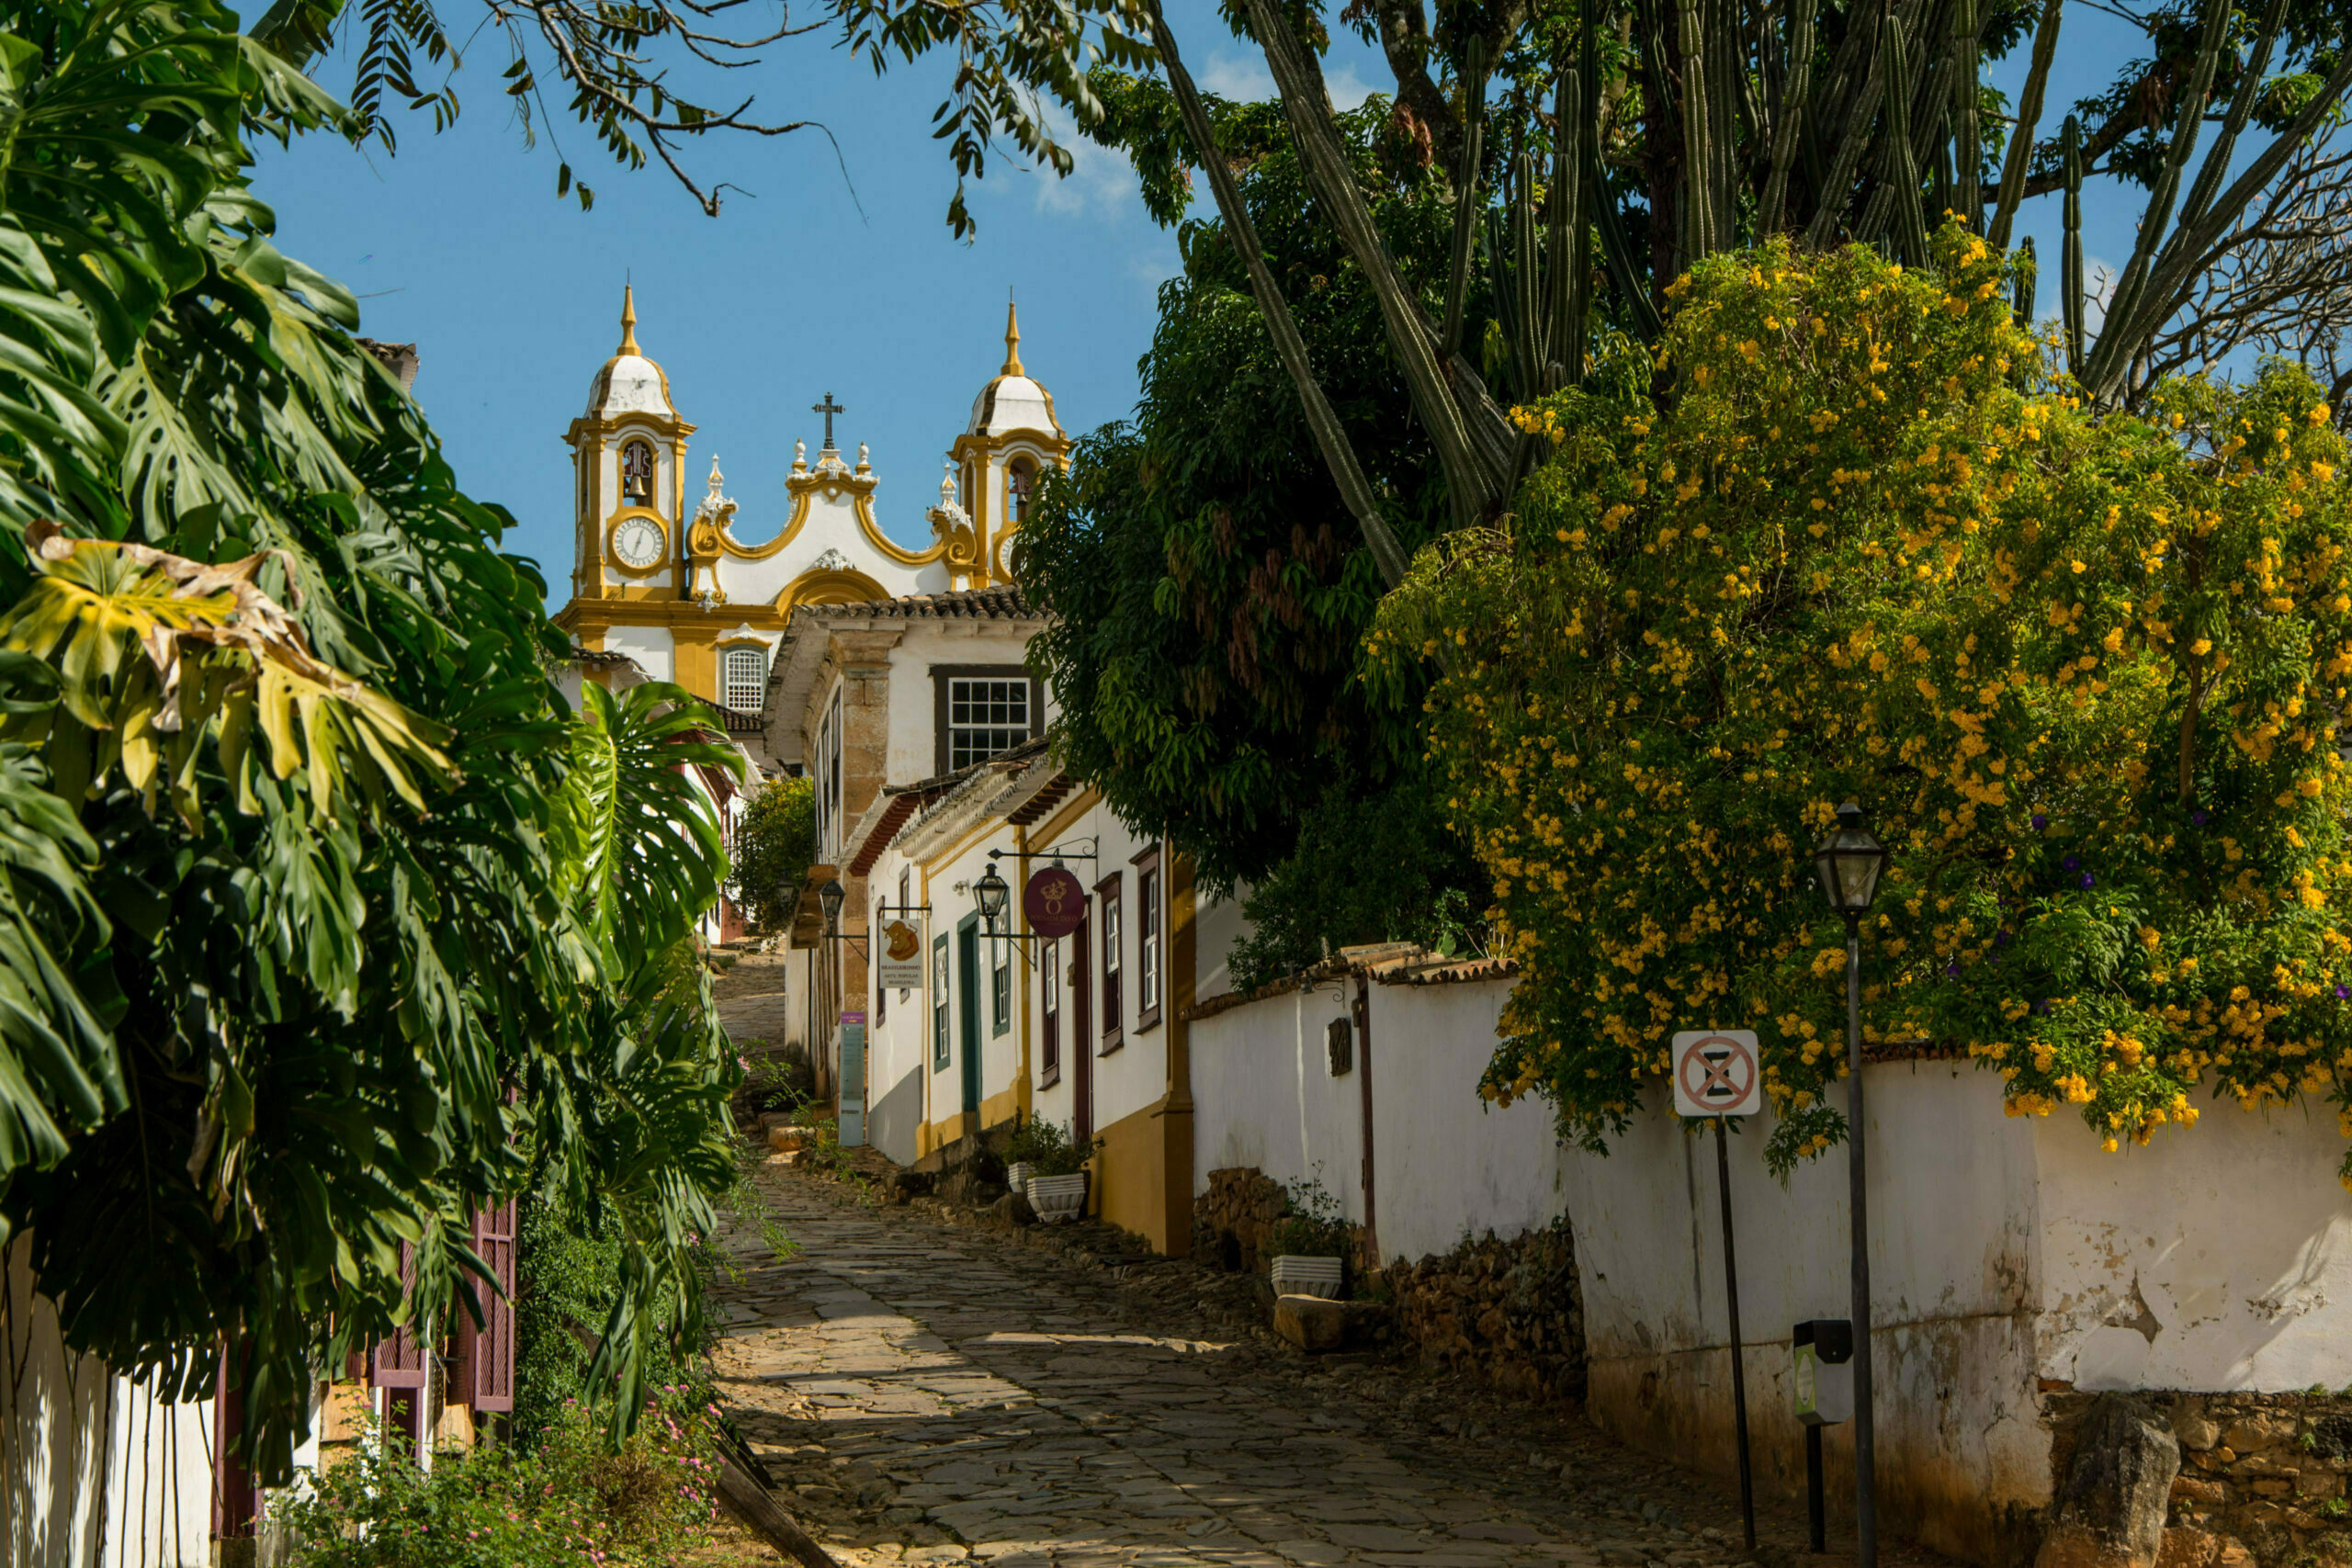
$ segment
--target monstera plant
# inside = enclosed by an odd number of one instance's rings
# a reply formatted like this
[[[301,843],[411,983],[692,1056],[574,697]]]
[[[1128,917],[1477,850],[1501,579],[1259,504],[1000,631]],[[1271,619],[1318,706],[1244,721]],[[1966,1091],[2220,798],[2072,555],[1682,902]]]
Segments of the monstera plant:
[[[625,1418],[651,1335],[696,1331],[693,1238],[711,1228],[707,1196],[731,1179],[724,1108],[735,1074],[691,940],[725,872],[717,826],[676,765],[731,766],[686,693],[653,685],[567,707],[549,677],[565,647],[545,620],[537,569],[498,548],[506,516],[463,495],[418,409],[356,337],[352,297],[272,245],[272,216],[248,186],[249,139],[342,125],[342,111],[210,3],[0,4],[0,1227],[20,1247],[71,1347],[185,1398],[228,1382],[242,1393],[241,1451],[266,1480],[286,1475],[317,1375],[401,1325],[426,1336],[479,1299],[470,1216],[538,1179],[616,1211],[625,1240],[622,1287],[602,1337],[601,1372]]]

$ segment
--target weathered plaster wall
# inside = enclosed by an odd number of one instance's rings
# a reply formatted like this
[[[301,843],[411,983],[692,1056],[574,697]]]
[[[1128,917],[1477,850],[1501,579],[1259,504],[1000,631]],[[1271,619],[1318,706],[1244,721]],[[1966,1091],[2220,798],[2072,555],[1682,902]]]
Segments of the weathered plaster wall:
[[[1345,1016],[1354,990],[1352,979],[1341,988],[1326,980],[1311,995],[1295,993],[1235,1007],[1195,1020],[1191,1026],[1196,1184],[1204,1187],[1212,1169],[1253,1168],[1295,1191],[1308,1179],[1318,1179],[1351,1222],[1361,1225],[1365,1216],[1361,1179],[1363,1117],[1359,1079],[1353,1071],[1336,1078],[1329,1074],[1325,1031],[1332,1019]]]
[[[2346,1146],[2330,1112],[2292,1108],[2254,1113],[2226,1103],[2207,1106],[2194,1128],[2161,1130],[2148,1145],[2106,1154],[2078,1121],[2060,1115],[2033,1122],[2041,1223],[2040,1375],[2084,1388],[2277,1392],[2352,1384],[2352,1200],[2333,1176]]]
[[[1916,1062],[1867,1067],[1871,1255],[1881,1510],[1886,1528],[1980,1562],[2009,1560],[2022,1519],[2049,1498],[2048,1451],[2033,1378],[2034,1130],[2003,1115],[1996,1080],[1963,1063]],[[1729,1354],[1717,1177],[1712,1140],[1685,1134],[1677,1118],[1651,1111],[1603,1156],[1568,1154],[1567,1210],[1576,1235],[1589,1358],[1589,1408],[1600,1424],[1640,1446],[1726,1473],[1734,1468]],[[1803,1488],[1803,1440],[1787,1381],[1790,1326],[1801,1319],[1849,1315],[1848,1173],[1842,1150],[1804,1165],[1783,1188],[1762,1162],[1770,1117],[1754,1117],[1730,1147],[1751,1429],[1759,1483],[1794,1494]],[[1850,1428],[1837,1427],[1826,1441],[1831,1488],[1850,1487]],[[1662,1080],[1645,1097],[1654,1107],[1667,1097]]]
[[[1384,1259],[1413,1261],[1450,1253],[1465,1242],[1492,1235],[1505,1241],[1548,1226],[1563,1211],[1566,1166],[1549,1102],[1528,1099],[1504,1109],[1482,1100],[1476,1088],[1496,1043],[1496,1027],[1510,982],[1498,980],[1429,986],[1372,985],[1371,1071],[1374,1089],[1376,1235]]]

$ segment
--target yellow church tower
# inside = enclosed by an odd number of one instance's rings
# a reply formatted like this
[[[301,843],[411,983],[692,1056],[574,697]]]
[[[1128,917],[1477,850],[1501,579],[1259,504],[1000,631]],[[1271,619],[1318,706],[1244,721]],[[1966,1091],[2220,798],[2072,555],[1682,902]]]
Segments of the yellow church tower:
[[[637,340],[633,289],[625,288],[620,345],[592,379],[587,409],[565,432],[573,454],[576,503],[575,600],[654,600],[680,598],[684,587],[682,540],[686,441],[695,427],[678,416],[663,368],[644,355]]]

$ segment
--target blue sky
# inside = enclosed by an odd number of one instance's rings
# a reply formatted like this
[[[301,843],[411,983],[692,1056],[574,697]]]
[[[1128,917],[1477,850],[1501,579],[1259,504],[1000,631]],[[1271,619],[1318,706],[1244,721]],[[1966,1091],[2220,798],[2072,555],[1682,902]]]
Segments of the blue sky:
[[[841,149],[812,130],[773,140],[728,139],[689,150],[698,172],[741,186],[710,220],[661,168],[622,173],[575,124],[541,125],[537,148],[527,151],[498,90],[504,59],[493,36],[476,40],[453,83],[466,107],[454,127],[436,135],[422,118],[401,124],[397,155],[320,136],[263,156],[256,188],[277,211],[281,246],[360,293],[369,335],[420,344],[418,392],[469,491],[509,507],[521,525],[509,546],[538,558],[558,586],[570,565],[569,467],[561,432],[583,404],[589,378],[615,348],[623,278],[634,278],[642,346],[666,368],[680,412],[694,423],[692,474],[719,457],[747,538],[764,537],[781,519],[793,439],[819,434],[810,405],[830,389],[848,410],[838,423],[842,446],[871,443],[882,525],[909,543],[924,538],[945,447],[964,427],[973,398],[1000,365],[1007,290],[1020,299],[1024,364],[1053,390],[1061,421],[1074,434],[1130,412],[1154,321],[1156,287],[1177,269],[1173,239],[1145,216],[1123,159],[1077,141],[1077,170],[1064,181],[1001,160],[970,190],[978,239],[957,243],[943,222],[954,175],[928,125],[947,74],[933,62],[877,78],[820,35],[776,44],[747,79],[767,117],[822,120]],[[1211,5],[1190,0],[1168,7],[1190,65],[1206,88],[1234,96],[1265,94],[1263,62],[1224,31]],[[2081,5],[2070,8],[2048,119],[2139,45],[2123,24]],[[2094,190],[2086,201],[2086,252],[2095,260],[2126,254],[2138,201]],[[1352,99],[1391,85],[1378,54],[1343,39],[1326,66],[1337,96]],[[2060,216],[2054,196],[2029,204],[2021,222],[2054,272]],[[598,190],[593,211],[554,196],[558,152]],[[330,89],[348,86],[348,62],[330,59],[318,73]],[[2025,50],[1993,77],[2014,92]]]

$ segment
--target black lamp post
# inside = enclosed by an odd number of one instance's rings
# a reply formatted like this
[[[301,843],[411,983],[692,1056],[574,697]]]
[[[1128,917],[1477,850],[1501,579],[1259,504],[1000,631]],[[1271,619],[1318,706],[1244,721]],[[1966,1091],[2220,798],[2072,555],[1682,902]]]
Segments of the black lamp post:
[[[1851,800],[1837,808],[1838,826],[1822,840],[1815,853],[1817,873],[1833,909],[1844,918],[1847,936],[1847,977],[1849,1089],[1849,1137],[1856,1490],[1856,1568],[1876,1568],[1873,1417],[1864,1129],[1863,1055],[1860,1001],[1859,921],[1871,906],[1889,853],[1868,830],[1861,807]]]
[[[829,880],[819,891],[818,897],[824,915],[828,935],[838,934],[841,913],[846,898],[846,891],[837,877]]]
[[[977,907],[986,930],[993,936],[1006,913],[1011,888],[992,861],[973,888]]]

